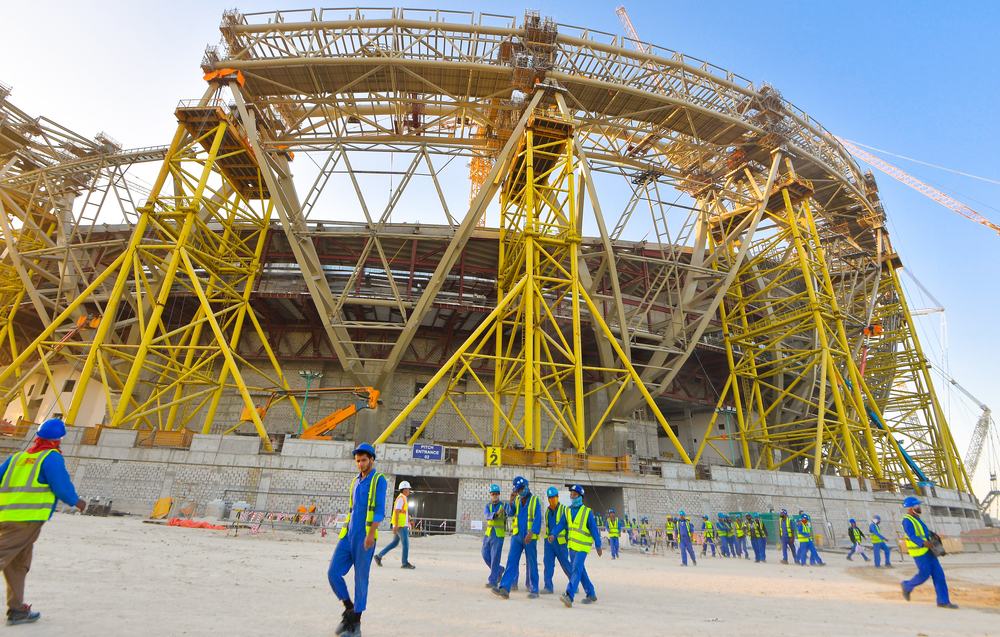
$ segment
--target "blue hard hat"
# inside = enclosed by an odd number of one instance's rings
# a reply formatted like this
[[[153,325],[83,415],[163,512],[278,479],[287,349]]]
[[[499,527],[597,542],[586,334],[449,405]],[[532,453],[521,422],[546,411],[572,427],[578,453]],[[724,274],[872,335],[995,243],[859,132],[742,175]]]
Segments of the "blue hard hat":
[[[558,497],[558,489],[555,487],[549,487],[546,493],[547,497]]]
[[[724,517],[724,514],[719,512],[717,517],[721,519],[722,518]]]
[[[357,455],[359,453],[366,453],[370,455],[374,459],[376,458],[376,454],[374,448],[369,443],[363,443],[358,445],[354,451],[354,455]]]
[[[876,521],[876,523],[880,523],[881,519],[882,518],[878,515],[874,515],[872,519]]]
[[[518,491],[522,488],[528,485],[528,481],[524,477],[518,476],[513,479],[513,487],[514,491]]]
[[[615,512],[613,509],[609,509],[609,514],[611,514]]]
[[[492,484],[489,491],[491,493],[500,493],[501,490],[499,485],[495,484]]]
[[[708,515],[704,515],[702,516],[704,519],[708,519]]]
[[[759,518],[759,514],[757,513],[753,513],[752,516],[754,518]]]
[[[856,524],[856,520],[854,519],[850,519],[849,522],[851,524]]]
[[[679,515],[682,516],[686,515],[684,511],[682,509],[680,512],[679,510]]]
[[[580,494],[580,496],[584,496],[585,492],[582,486],[578,485],[573,485],[570,489],[570,491],[576,492]]]
[[[903,507],[908,508],[913,507],[920,506],[920,503],[919,499],[913,496],[910,496],[905,499],[903,503]]]
[[[44,421],[36,433],[36,437],[48,440],[58,440],[65,436],[66,432],[65,424],[61,419],[55,418]]]
[[[808,521],[809,519],[810,521],[810,516],[807,514],[802,514],[801,518]]]
[[[781,512],[782,515],[787,515],[787,511],[786,509],[782,509]]]

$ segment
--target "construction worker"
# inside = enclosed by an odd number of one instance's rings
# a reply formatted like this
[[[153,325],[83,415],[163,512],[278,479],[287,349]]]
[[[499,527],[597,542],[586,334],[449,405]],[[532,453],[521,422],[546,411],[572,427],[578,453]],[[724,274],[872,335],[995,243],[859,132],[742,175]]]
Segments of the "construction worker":
[[[746,560],[750,560],[747,548],[747,535],[749,531],[748,527],[751,516],[748,514],[746,515],[747,522],[746,525],[740,516],[736,516],[734,529],[735,535],[736,550],[738,555],[742,555]]]
[[[671,550],[676,549],[676,529],[677,525],[676,522],[672,516],[669,515],[665,523],[666,539]]]
[[[714,540],[714,531],[713,524],[709,519],[707,515],[702,515],[703,520],[701,527],[703,534],[703,539],[701,555],[706,557],[707,553],[708,547],[711,546],[712,557],[716,557],[716,550]]]
[[[687,556],[690,554],[693,565],[697,565],[696,559],[693,547],[694,528],[684,511],[679,511],[678,528],[679,546],[682,557],[682,566],[687,566]]]
[[[571,576],[572,568],[568,558],[568,531],[556,535],[554,531],[566,518],[567,507],[559,503],[558,489],[554,487],[549,487],[546,493],[549,505],[545,511],[545,518],[546,540],[543,544],[543,578],[544,586],[540,592],[542,594],[554,594],[553,582],[554,566],[557,559],[568,580]]]
[[[797,562],[802,566],[806,566],[807,555],[811,565],[825,566],[819,556],[814,544],[814,536],[810,521],[810,517],[806,514],[802,514],[797,525],[797,534],[799,545]]]
[[[646,553],[649,549],[649,519],[644,517],[640,522],[639,530],[640,540],[642,546],[646,547]]]
[[[505,507],[507,517],[512,518],[512,536],[505,570],[500,585],[492,589],[493,593],[505,599],[509,599],[509,593],[517,578],[520,559],[523,552],[526,560],[526,584],[529,590],[528,599],[538,598],[538,578],[537,541],[541,530],[542,512],[538,497],[530,493],[528,480],[518,475],[514,480],[509,503]]]
[[[341,530],[340,537],[329,567],[328,580],[334,592],[343,603],[345,608],[341,622],[335,630],[335,634],[353,637],[361,635],[361,616],[366,607],[370,568],[378,535],[378,525],[384,519],[387,479],[383,474],[374,470],[375,450],[369,443],[362,443],[354,450],[354,457],[359,473],[352,481],[349,498],[348,521]],[[353,603],[343,576],[353,567],[355,575],[355,599]]]
[[[484,508],[485,530],[482,551],[483,558],[490,570],[490,575],[486,586],[491,589],[498,585],[503,571],[501,559],[504,541],[506,534],[506,517],[504,504],[500,500],[500,486],[494,483],[490,488],[490,500]]]
[[[873,545],[875,568],[881,568],[880,555],[884,550],[885,562],[886,568],[894,568],[890,562],[890,550],[889,545],[885,537],[881,534],[880,525],[881,520],[880,516],[876,515],[872,517],[872,522],[869,528],[869,532]]]
[[[735,557],[735,553],[732,549],[731,539],[732,533],[729,516],[719,512],[718,519],[716,524],[717,534],[720,540],[722,553],[724,557]]]
[[[615,515],[615,512],[612,508],[608,513],[607,527],[609,535],[609,543],[611,551],[611,559],[619,559],[619,542],[621,526],[620,521]]]
[[[66,432],[65,424],[59,419],[49,419],[38,428],[34,442],[27,451],[16,453],[4,461],[0,468],[0,563],[7,585],[7,626],[35,622],[41,615],[23,601],[25,579],[31,565],[34,543],[39,536],[42,527],[52,516],[58,499],[82,512],[86,507],[86,501],[78,496],[66,469],[59,445]]]
[[[766,526],[760,518],[758,513],[753,513],[750,528],[751,542],[754,553],[755,563],[766,562],[766,546],[768,535]]]
[[[411,491],[409,481],[402,481],[399,486],[400,493],[396,498],[391,517],[391,524],[394,535],[393,540],[381,551],[374,558],[377,565],[382,568],[382,557],[402,542],[402,569],[415,569],[415,566],[408,562],[408,497]]]
[[[793,533],[794,525],[792,521],[789,517],[786,509],[782,509],[778,523],[779,529],[779,534],[783,557],[780,563],[788,565],[788,554],[790,548],[794,562],[798,563]]]
[[[555,529],[556,536],[566,530],[568,531],[568,546],[572,568],[570,580],[565,593],[560,598],[566,607],[571,608],[577,591],[581,582],[586,596],[582,603],[589,604],[597,601],[596,592],[584,566],[592,545],[596,547],[598,557],[602,556],[601,539],[595,518],[590,508],[583,505],[584,489],[579,485],[574,485],[570,490],[571,503],[566,517]]]
[[[848,561],[852,561],[852,555],[857,551],[864,559],[867,563],[869,559],[864,550],[864,547],[861,543],[865,536],[865,535],[857,525],[855,520],[851,518],[848,531],[848,535],[853,545],[846,558]]]
[[[931,551],[933,535],[926,525],[920,518],[921,504],[918,498],[911,496],[904,500],[903,505],[908,510],[902,521],[908,551],[918,568],[917,574],[911,579],[901,583],[903,597],[909,602],[912,590],[923,583],[930,577],[933,581],[938,607],[957,610],[958,606],[950,602],[949,592],[944,573],[937,556]]]

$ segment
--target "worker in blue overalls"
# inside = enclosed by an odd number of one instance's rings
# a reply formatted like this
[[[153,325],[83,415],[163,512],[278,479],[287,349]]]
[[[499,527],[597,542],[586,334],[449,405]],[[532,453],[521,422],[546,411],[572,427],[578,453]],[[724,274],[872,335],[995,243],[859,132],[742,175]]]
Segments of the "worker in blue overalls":
[[[569,532],[555,533],[555,529],[566,520],[567,507],[559,502],[558,488],[549,487],[546,493],[549,505],[545,511],[545,518],[546,540],[543,544],[543,579],[544,585],[540,592],[542,594],[554,594],[553,576],[555,564],[557,560],[568,579],[571,577],[572,567],[569,561],[567,545]]]
[[[589,507],[583,506],[584,490],[581,485],[574,485],[570,490],[571,504],[567,511],[567,515],[555,529],[556,536],[565,531],[567,532],[569,554],[572,565],[570,580],[565,593],[560,598],[566,607],[571,608],[578,588],[582,584],[586,597],[581,602],[588,605],[597,601],[596,592],[584,566],[592,545],[596,547],[599,558],[602,555],[601,539],[595,516]],[[550,536],[547,541],[551,542],[554,538]]]
[[[615,512],[612,508],[608,513],[607,525],[609,536],[609,543],[611,551],[611,559],[619,559],[619,542],[621,527],[620,520],[615,516]]]
[[[690,554],[693,564],[697,565],[695,554],[693,548],[693,536],[694,528],[684,511],[680,511],[677,526],[680,547],[680,551],[682,556],[682,565],[687,567],[687,556]]]
[[[542,512],[538,497],[530,493],[528,480],[518,475],[514,480],[510,501],[505,507],[506,515],[512,519],[512,533],[506,566],[500,585],[492,589],[493,593],[505,599],[509,599],[509,593],[517,578],[520,559],[523,552],[526,560],[526,583],[529,591],[528,599],[538,598],[538,579],[537,540],[541,530]]]
[[[752,521],[750,529],[753,548],[755,558],[755,562],[766,562],[766,548],[768,536],[768,532],[765,524],[760,518],[758,513],[752,513]]]
[[[490,488],[490,500],[484,508],[485,532],[482,549],[482,555],[490,571],[487,587],[492,588],[498,585],[503,571],[501,559],[505,535],[506,516],[504,504],[500,500],[500,485],[493,484]]]
[[[716,557],[716,550],[714,540],[714,531],[713,524],[709,519],[707,515],[703,515],[701,530],[703,534],[703,541],[701,553],[702,557],[707,555],[708,546],[711,546],[711,551],[712,557]]]
[[[716,528],[716,534],[719,540],[721,553],[725,557],[730,557],[729,545],[728,540],[728,535],[730,531],[725,514],[720,512],[717,517]]]
[[[885,558],[885,566],[888,568],[894,568],[890,562],[890,550],[888,542],[885,537],[881,534],[880,525],[881,519],[879,515],[874,515],[869,528],[869,534],[873,544],[873,548],[875,568],[881,568],[880,559],[881,553],[884,552]]]
[[[780,563],[788,565],[788,554],[790,548],[793,561],[798,562],[794,540],[794,532],[793,534],[794,525],[788,514],[786,509],[782,509],[778,522],[779,534],[783,557]]]
[[[335,634],[352,637],[361,635],[361,616],[366,607],[370,569],[378,536],[378,524],[385,518],[385,502],[387,479],[383,474],[374,470],[375,451],[369,443],[363,443],[354,450],[354,457],[359,473],[352,482],[349,498],[348,520],[340,532],[340,537],[329,567],[328,580],[335,594],[343,603],[345,608],[341,622],[335,630]],[[352,602],[343,576],[353,567],[355,575],[355,600]]]
[[[909,553],[918,567],[918,573],[911,579],[901,583],[903,597],[909,602],[912,590],[923,583],[930,577],[933,581],[938,607],[957,610],[958,606],[950,602],[949,592],[944,573],[937,556],[932,552],[931,533],[927,526],[920,518],[921,504],[918,498],[911,496],[904,500],[903,506],[907,508],[907,514],[903,519],[902,524],[906,539],[906,545]]]
[[[800,566],[806,566],[806,560],[808,556],[810,565],[826,566],[820,558],[814,544],[814,536],[811,525],[810,518],[807,514],[802,514],[797,526],[797,533],[799,544],[798,556],[797,560]]]

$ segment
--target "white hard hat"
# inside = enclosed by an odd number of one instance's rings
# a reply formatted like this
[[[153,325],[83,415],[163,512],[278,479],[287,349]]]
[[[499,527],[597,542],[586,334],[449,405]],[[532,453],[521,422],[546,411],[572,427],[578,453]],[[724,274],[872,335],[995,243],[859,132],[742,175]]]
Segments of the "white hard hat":
[[[406,489],[411,489],[411,487],[408,481],[404,481],[400,483],[399,488],[400,491]]]

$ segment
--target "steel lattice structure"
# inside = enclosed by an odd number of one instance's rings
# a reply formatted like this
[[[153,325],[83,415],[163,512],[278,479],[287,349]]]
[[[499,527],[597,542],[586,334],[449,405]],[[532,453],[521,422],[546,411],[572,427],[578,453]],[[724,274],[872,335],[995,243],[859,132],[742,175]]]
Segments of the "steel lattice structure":
[[[34,370],[53,357],[79,357],[107,388],[121,384],[112,424],[172,429],[192,421],[208,430],[220,392],[236,390],[250,409],[254,391],[288,388],[279,366],[291,347],[267,311],[272,304],[316,317],[312,353],[338,362],[348,383],[386,391],[401,365],[435,365],[452,386],[461,380],[443,367],[477,378],[497,408],[491,423],[467,423],[476,439],[534,449],[548,449],[536,421],[549,420],[582,453],[600,428],[647,405],[685,461],[689,461],[656,405],[704,391],[699,402],[745,411],[740,437],[744,465],[777,468],[810,453],[809,470],[895,481],[914,478],[899,451],[906,449],[936,482],[966,489],[958,456],[924,370],[913,330],[865,340],[863,329],[906,310],[886,300],[886,289],[903,298],[890,266],[878,195],[837,140],[774,89],[678,53],[595,31],[564,26],[529,12],[523,21],[495,15],[401,9],[325,10],[223,15],[224,50],[208,49],[202,64],[211,88],[191,109],[220,108],[218,119],[246,143],[220,155],[229,161],[242,153],[242,172],[222,166],[203,132],[182,125],[170,149],[107,153],[50,162],[46,176],[102,173],[111,185],[129,163],[159,158],[177,186],[173,195],[160,180],[144,205],[119,195],[127,225],[94,233],[95,214],[77,203],[42,224],[25,208],[31,170],[1,176],[6,215],[16,206],[19,227],[5,226],[3,323],[32,310],[22,340],[5,331],[7,401]],[[550,152],[533,141],[528,121],[538,113],[556,113],[571,132],[559,144],[560,168],[531,188],[516,187],[527,149]],[[405,227],[390,220],[417,182],[430,187],[440,224]],[[371,160],[389,153],[404,160],[384,207],[376,209],[365,179]],[[475,178],[468,209],[449,208],[446,181],[454,161]],[[324,198],[336,184],[357,199],[363,222],[339,223]],[[766,339],[748,333],[784,304],[799,313],[795,334],[774,327]],[[521,281],[534,281],[535,301],[513,300],[510,308],[535,306],[533,322],[501,310]],[[516,417],[513,404],[562,392],[546,416]],[[649,211],[656,242],[627,241],[625,227]],[[76,331],[59,348],[56,335],[87,314],[104,318],[96,331]],[[290,169],[295,155],[316,161],[315,178],[297,184]],[[476,228],[498,194],[501,200],[501,231]],[[540,245],[528,227],[557,217],[563,225]],[[40,265],[38,259],[60,245],[74,269]],[[294,267],[295,286],[283,297],[265,290]],[[493,353],[476,361],[462,358],[454,338]],[[364,430],[372,437],[393,432],[384,414]],[[631,200],[616,203],[609,183],[628,186]],[[531,244],[546,256],[532,267],[523,266]],[[829,400],[840,428],[821,424]],[[593,220],[598,237],[582,238],[582,219]],[[693,206],[669,202],[670,190],[687,194]],[[55,295],[38,292],[43,279],[57,289]],[[46,213],[59,208],[49,187]],[[524,209],[523,192],[534,192],[531,209]],[[780,297],[762,299],[761,292],[780,288]],[[801,408],[788,408],[792,385]],[[151,223],[159,238],[140,238]],[[801,296],[812,284],[816,299]],[[262,437],[266,427],[250,414]]]

